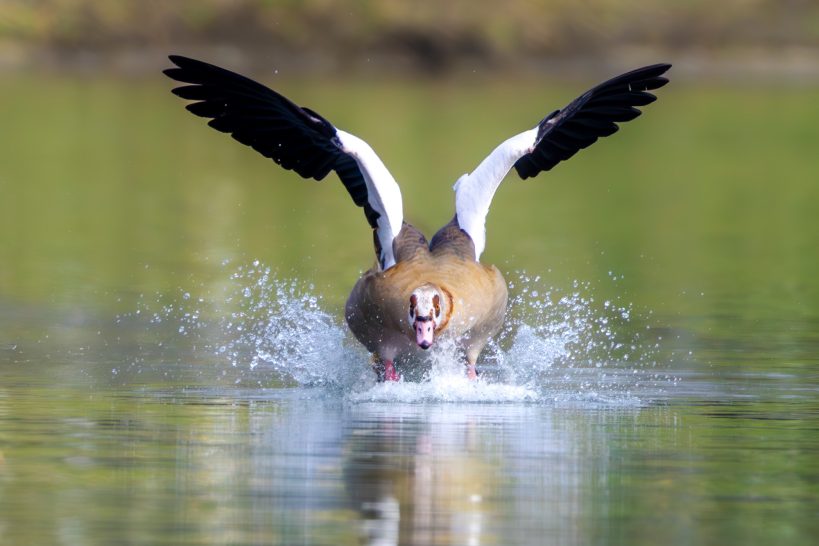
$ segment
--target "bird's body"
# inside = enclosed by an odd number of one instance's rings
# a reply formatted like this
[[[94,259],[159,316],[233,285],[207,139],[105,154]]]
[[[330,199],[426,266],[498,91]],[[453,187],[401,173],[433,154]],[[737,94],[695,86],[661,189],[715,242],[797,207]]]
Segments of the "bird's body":
[[[209,125],[306,178],[322,179],[331,171],[335,171],[372,228],[377,264],[357,281],[346,303],[345,317],[352,333],[376,358],[376,369],[383,380],[398,380],[395,364],[411,360],[441,337],[453,339],[465,352],[468,377],[475,378],[475,364],[486,343],[502,328],[507,302],[507,285],[496,267],[479,262],[486,244],[485,222],[494,194],[512,167],[524,179],[548,170],[594,142],[619,130],[618,124],[640,116],[637,106],[645,106],[657,98],[646,91],[660,88],[669,81],[662,76],[671,65],[652,65],[622,74],[595,87],[541,120],[535,127],[505,140],[470,173],[461,176],[455,184],[455,216],[428,241],[418,230],[404,221],[400,187],[370,146],[361,139],[336,127],[312,110],[297,105],[262,84],[216,66],[180,56],[169,57],[176,66],[164,72],[173,79],[189,84],[172,90],[177,96],[194,101],[186,107],[194,114],[211,119]]]
[[[396,265],[384,271],[376,267],[368,271],[356,282],[345,307],[345,317],[352,333],[370,352],[379,356],[379,361],[393,362],[420,355],[423,351],[418,346],[413,326],[408,318],[407,305],[414,290],[419,287],[419,281],[437,288],[443,297],[443,312],[434,329],[434,338],[453,338],[464,351],[469,365],[474,367],[479,354],[491,337],[501,329],[506,310],[507,290],[503,276],[497,268],[475,260],[472,241],[453,221],[438,232],[430,245],[419,231],[405,223],[394,245],[398,259]]]

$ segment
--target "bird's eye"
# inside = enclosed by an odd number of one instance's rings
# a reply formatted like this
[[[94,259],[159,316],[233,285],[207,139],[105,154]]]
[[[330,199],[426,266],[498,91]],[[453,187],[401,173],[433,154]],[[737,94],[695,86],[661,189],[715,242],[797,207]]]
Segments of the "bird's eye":
[[[437,317],[439,317],[441,313],[440,301],[440,297],[437,294],[433,296],[433,305],[436,318]]]
[[[410,304],[409,313],[410,317],[414,317],[417,304],[417,297],[413,294],[410,299]]]

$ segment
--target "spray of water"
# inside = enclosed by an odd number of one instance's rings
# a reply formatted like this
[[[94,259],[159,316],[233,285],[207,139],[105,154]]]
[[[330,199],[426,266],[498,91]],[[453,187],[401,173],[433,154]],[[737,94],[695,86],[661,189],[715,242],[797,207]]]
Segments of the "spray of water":
[[[520,273],[511,276],[509,313],[504,330],[484,351],[478,368],[482,375],[476,383],[465,379],[462,355],[455,344],[442,339],[429,353],[429,363],[413,370],[404,370],[404,382],[376,384],[368,355],[349,334],[339,310],[328,309],[312,285],[298,281],[277,278],[268,267],[257,262],[233,269],[223,295],[193,298],[183,290],[175,302],[161,304],[158,310],[141,309],[136,312],[152,316],[151,323],[160,324],[208,355],[203,359],[218,367],[266,375],[281,383],[304,387],[318,386],[354,401],[462,401],[494,403],[508,401],[595,401],[610,404],[639,404],[638,390],[647,370],[654,366],[657,345],[640,331],[645,327],[633,318],[632,306],[610,301],[595,302],[590,284],[577,282],[569,293],[546,287],[539,278]]]

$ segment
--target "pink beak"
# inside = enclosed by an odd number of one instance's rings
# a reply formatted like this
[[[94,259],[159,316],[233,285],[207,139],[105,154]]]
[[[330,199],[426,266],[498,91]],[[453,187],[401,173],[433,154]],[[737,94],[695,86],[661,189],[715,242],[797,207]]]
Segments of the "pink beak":
[[[416,320],[414,323],[414,327],[416,334],[416,339],[418,346],[425,350],[429,348],[433,343],[434,329],[434,323],[432,320],[420,321]]]

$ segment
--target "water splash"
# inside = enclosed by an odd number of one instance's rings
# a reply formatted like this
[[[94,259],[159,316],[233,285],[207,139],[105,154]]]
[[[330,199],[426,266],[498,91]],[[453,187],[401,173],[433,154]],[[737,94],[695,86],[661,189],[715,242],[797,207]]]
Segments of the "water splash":
[[[396,384],[376,384],[366,351],[350,336],[339,310],[330,309],[315,292],[315,286],[296,280],[278,278],[259,261],[232,270],[224,292],[218,296],[194,297],[182,289],[176,300],[152,311],[147,304],[134,313],[151,316],[151,323],[160,325],[205,354],[198,358],[238,372],[237,384],[247,374],[267,376],[277,382],[305,387],[317,385],[354,401],[560,402],[573,401],[612,404],[640,404],[638,392],[648,381],[663,384],[671,379],[652,371],[658,346],[634,317],[632,306],[608,300],[596,303],[590,284],[575,282],[570,292],[548,287],[538,278],[519,273],[510,276],[510,306],[505,328],[485,350],[479,363],[481,378],[475,383],[464,378],[464,357],[453,343],[442,340],[430,351],[428,363],[413,370],[402,370],[405,380]]]
[[[625,372],[644,371],[655,367],[659,345],[643,335],[638,322],[633,321],[633,305],[610,300],[597,303],[590,283],[575,281],[570,292],[544,286],[540,279],[518,271],[509,285],[514,294],[510,302],[507,323],[497,342],[497,348],[491,354],[497,365],[498,378],[507,383],[523,385],[540,393],[541,397],[556,400],[570,399],[609,402],[637,401],[632,392],[641,385],[634,377],[624,380]]]
[[[294,280],[281,280],[272,277],[270,269],[255,262],[251,267],[241,267],[230,276],[234,284],[234,293],[227,298],[226,303],[235,303],[235,309],[230,311],[227,319],[222,319],[221,329],[227,340],[215,348],[215,355],[224,355],[234,367],[247,366],[252,370],[261,364],[280,375],[289,376],[299,384],[311,385],[338,381],[338,372],[350,368],[338,358],[351,353],[349,349],[339,351],[347,342],[345,330],[338,324],[336,316],[322,309],[319,296],[313,295],[314,287]],[[328,369],[328,363],[336,363],[339,370]]]

